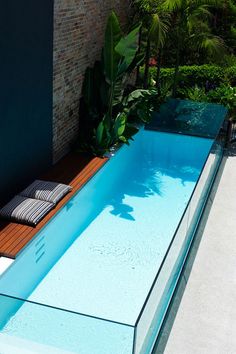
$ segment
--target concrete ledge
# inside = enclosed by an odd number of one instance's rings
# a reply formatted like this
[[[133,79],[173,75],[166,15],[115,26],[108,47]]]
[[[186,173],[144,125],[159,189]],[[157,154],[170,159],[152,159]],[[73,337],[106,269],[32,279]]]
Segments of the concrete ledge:
[[[235,305],[236,293],[236,170],[236,149],[231,149],[223,161],[201,222],[174,299],[164,324],[153,354],[236,354],[236,309]]]
[[[14,260],[8,258],[2,257],[0,257],[0,275],[2,275],[14,261]]]

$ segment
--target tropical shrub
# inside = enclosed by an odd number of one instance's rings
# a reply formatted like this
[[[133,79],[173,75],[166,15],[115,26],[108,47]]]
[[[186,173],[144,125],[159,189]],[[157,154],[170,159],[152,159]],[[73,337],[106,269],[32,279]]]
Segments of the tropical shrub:
[[[137,123],[137,121],[142,123],[146,123],[150,122],[151,118],[152,118],[153,112],[158,111],[160,106],[168,97],[169,92],[168,89],[162,91],[162,95],[158,94],[158,89],[154,89],[146,90],[139,89],[132,92],[124,98],[123,102],[124,110],[128,118],[128,122],[132,122]]]
[[[224,105],[229,111],[231,118],[236,119],[236,87],[232,87],[229,85],[222,85],[214,90],[211,90],[207,92],[204,88],[199,87],[196,85],[195,87],[191,87],[180,89],[178,92],[178,97],[180,98],[192,100],[192,101],[205,102],[220,104]]]
[[[80,149],[89,150],[96,155],[103,155],[108,151],[111,146],[120,142],[127,143],[137,131],[136,125],[130,122],[138,121],[144,122],[151,118],[153,104],[152,102],[157,96],[156,90],[134,90],[127,87],[129,76],[137,65],[139,64],[140,58],[138,54],[138,35],[140,26],[136,27],[127,36],[122,33],[118,19],[113,11],[108,20],[105,33],[105,41],[101,60],[95,63],[94,68],[87,68],[83,85],[80,118]]]
[[[227,78],[231,85],[236,86],[236,65],[234,66],[233,66],[226,68],[225,73]]]
[[[227,108],[228,108],[230,116],[235,119],[236,119],[236,87],[226,86],[227,85],[223,85],[221,86],[215,90],[210,91],[208,94],[208,98],[209,102],[219,103],[223,105]]]
[[[232,86],[236,85],[236,65],[228,68],[223,68],[219,66],[206,64],[199,66],[180,66],[179,72],[180,88],[185,86],[190,87],[190,86],[194,87],[196,85],[200,87],[204,87],[208,91],[228,82]],[[161,84],[167,82],[172,83],[174,76],[174,68],[162,68],[160,75]],[[149,81],[151,86],[156,77],[156,68],[152,67],[150,70],[150,77]]]
[[[178,96],[181,98],[186,98],[192,101],[202,102],[206,102],[209,100],[205,89],[195,85],[195,87],[192,87],[180,89],[178,91]]]

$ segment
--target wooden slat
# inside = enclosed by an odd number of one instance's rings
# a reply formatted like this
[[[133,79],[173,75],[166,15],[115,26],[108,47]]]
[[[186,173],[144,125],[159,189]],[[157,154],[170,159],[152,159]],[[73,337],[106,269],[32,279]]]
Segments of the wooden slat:
[[[60,201],[54,209],[48,213],[42,221],[35,227],[28,226],[1,220],[0,223],[0,256],[3,256],[15,259],[20,251],[23,249],[50,220],[71,198],[76,192],[82,188],[85,183],[106,163],[107,159],[103,159],[80,154],[70,153],[46,173],[40,177],[41,179],[59,182],[71,185],[73,188],[71,192]]]

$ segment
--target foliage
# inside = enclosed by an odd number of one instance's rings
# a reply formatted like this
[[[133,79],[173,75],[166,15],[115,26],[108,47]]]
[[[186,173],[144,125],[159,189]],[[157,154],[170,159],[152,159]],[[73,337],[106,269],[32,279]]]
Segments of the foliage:
[[[135,14],[136,12],[135,21],[141,22],[142,26],[140,32],[139,51],[144,53],[145,61],[145,69],[143,83],[143,87],[148,88],[149,64],[150,60],[153,53],[157,59],[157,79],[160,71],[162,52],[163,47],[164,47],[170,24],[169,19],[169,14],[167,10],[163,6],[165,0],[135,0],[131,1]],[[139,82],[139,77],[138,77],[136,82]]]
[[[228,86],[224,85],[221,86],[215,90],[210,91],[208,94],[208,99],[210,102],[219,103],[223,105],[229,109],[230,115],[234,118],[236,118],[236,87],[232,87],[227,85]]]
[[[148,88],[149,64],[151,56],[156,58],[157,67],[155,80],[157,88],[161,91],[160,72],[164,56],[167,61],[171,58],[174,66],[173,89],[173,95],[175,95],[178,84],[180,80],[179,73],[179,68],[182,61],[183,53],[189,53],[190,58],[193,52],[199,57],[203,52],[210,59],[220,58],[225,50],[223,39],[212,30],[212,11],[222,7],[221,0],[139,0],[133,0],[132,3],[138,19],[142,22],[142,30],[145,34],[144,41],[140,41],[140,45],[145,47],[145,68],[143,76],[143,84],[144,88]]]
[[[130,93],[123,101],[124,111],[127,115],[129,121],[137,121],[137,117],[140,122],[147,123],[151,120],[153,112],[158,110],[160,106],[166,99],[168,95],[168,92],[163,91],[163,95],[159,96],[156,89],[145,90],[139,89]]]
[[[207,102],[212,103],[221,104],[228,108],[230,114],[235,120],[236,118],[236,87],[232,87],[229,85],[225,85],[223,84],[217,88],[206,93],[205,89],[203,88],[197,87],[199,86],[185,88],[178,91],[178,94],[180,98],[189,99],[193,101],[203,102]]]
[[[199,66],[181,66],[179,69],[179,73],[180,87],[188,87],[197,85],[197,86],[205,88],[208,91],[217,87],[224,83],[228,83],[232,85],[232,86],[236,85],[236,66],[225,68],[219,66],[206,64]],[[174,75],[174,68],[161,68],[160,78],[162,85],[166,82],[172,83]],[[150,68],[150,77],[149,81],[151,87],[153,81],[156,77],[156,68]]]
[[[195,85],[194,87],[190,87],[178,90],[178,95],[182,96],[183,98],[187,98],[191,100],[191,101],[202,102],[207,102],[208,100],[208,96],[205,89]]]
[[[221,0],[217,6],[211,9],[212,15],[212,30],[214,34],[223,38],[228,50],[232,54],[236,54],[236,0]],[[222,61],[224,61],[224,57],[222,57]]]
[[[173,96],[175,96],[179,79],[179,69],[181,52],[190,47],[194,48],[198,51],[202,51],[208,53],[212,56],[221,55],[223,48],[223,42],[220,37],[213,35],[210,25],[210,20],[211,16],[210,9],[210,5],[217,5],[219,1],[213,0],[199,0],[195,1],[191,0],[165,0],[164,6],[172,15],[173,38],[175,39],[175,58],[175,70],[173,82]]]
[[[227,79],[231,84],[231,85],[236,86],[236,65],[226,68],[225,72]]]
[[[100,63],[96,62],[93,68],[88,68],[86,72],[83,86],[81,107],[80,148],[91,151],[97,155],[104,155],[112,145],[122,142],[128,144],[130,138],[137,132],[137,128],[129,122],[135,117],[141,121],[144,122],[151,117],[152,111],[152,101],[156,96],[156,92],[145,90],[141,90],[127,91],[127,84],[129,75],[138,64],[141,57],[137,55],[138,51],[138,34],[140,26],[135,27],[128,35],[123,35],[117,17],[113,11],[108,20],[105,33],[105,42]]]

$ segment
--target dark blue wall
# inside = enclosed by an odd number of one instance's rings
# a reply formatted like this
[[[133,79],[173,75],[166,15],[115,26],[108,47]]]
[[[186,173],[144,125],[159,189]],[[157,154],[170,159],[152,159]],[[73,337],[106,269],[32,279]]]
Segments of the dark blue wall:
[[[1,2],[0,11],[0,205],[16,193],[34,178],[51,165],[52,161],[52,86],[53,54],[53,0],[7,0]]]

